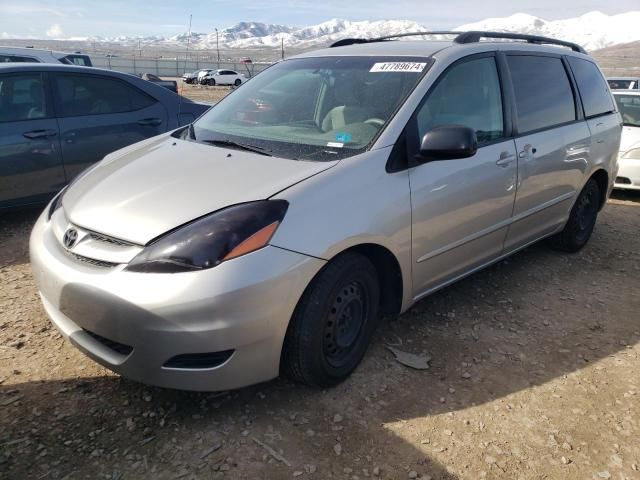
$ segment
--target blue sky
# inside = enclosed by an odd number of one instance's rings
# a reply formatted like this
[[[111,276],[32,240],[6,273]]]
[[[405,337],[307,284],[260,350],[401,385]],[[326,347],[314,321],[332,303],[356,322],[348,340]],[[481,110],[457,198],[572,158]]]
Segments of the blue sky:
[[[429,28],[448,28],[490,17],[508,15],[520,12],[536,15],[549,20],[572,17],[595,10],[613,14],[640,9],[639,0],[479,0],[396,0],[390,1],[354,0],[307,0],[291,1],[241,0],[223,1],[215,0],[183,2],[176,0],[152,0],[148,1],[128,0],[48,0],[0,0],[0,36],[14,36],[44,38],[57,38],[77,36],[158,35],[168,36],[186,31],[190,12],[194,16],[193,31],[208,32],[242,21],[258,21],[291,25],[311,25],[333,18],[345,18],[351,20],[406,19],[418,21]]]

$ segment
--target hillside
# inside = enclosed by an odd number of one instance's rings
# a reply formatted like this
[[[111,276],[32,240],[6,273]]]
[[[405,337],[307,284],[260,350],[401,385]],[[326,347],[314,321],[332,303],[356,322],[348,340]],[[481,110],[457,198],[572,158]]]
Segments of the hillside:
[[[640,41],[613,46],[591,52],[591,53],[598,61],[607,76],[636,76],[640,77]]]

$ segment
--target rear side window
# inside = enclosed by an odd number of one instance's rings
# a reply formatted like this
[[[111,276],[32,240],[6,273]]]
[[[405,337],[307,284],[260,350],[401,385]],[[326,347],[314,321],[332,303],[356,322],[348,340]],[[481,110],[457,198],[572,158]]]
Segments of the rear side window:
[[[21,63],[38,62],[38,60],[34,59],[36,58],[23,56],[7,55],[0,54],[0,63]]]
[[[475,130],[480,144],[485,144],[499,139],[504,136],[502,102],[500,84],[495,59],[491,57],[472,59],[456,65],[444,73],[424,104],[417,113],[418,131],[421,140],[426,132],[437,126],[454,124],[466,126]]]
[[[139,110],[153,104],[156,100],[130,85],[121,81],[102,77],[83,75],[57,75],[55,85],[56,98],[59,116],[65,117],[121,113]]]
[[[88,56],[82,55],[68,55],[60,59],[65,63],[81,66],[93,66]]]
[[[31,120],[45,118],[47,115],[45,98],[42,77],[38,74],[20,74],[18,75],[6,75],[0,76],[0,122],[19,121]]]
[[[612,79],[608,79],[607,82],[611,90],[618,89],[634,89],[638,88],[637,81],[632,80]],[[574,70],[575,72],[575,67]]]
[[[606,82],[596,65],[589,61],[574,57],[568,57],[569,62],[574,73],[584,108],[586,117],[591,117],[612,112],[614,107],[610,92]]]
[[[507,60],[511,74],[516,103],[518,132],[526,133],[570,122],[576,120],[576,111],[573,93],[569,79],[561,59],[556,57],[552,57],[525,55],[510,55]]]

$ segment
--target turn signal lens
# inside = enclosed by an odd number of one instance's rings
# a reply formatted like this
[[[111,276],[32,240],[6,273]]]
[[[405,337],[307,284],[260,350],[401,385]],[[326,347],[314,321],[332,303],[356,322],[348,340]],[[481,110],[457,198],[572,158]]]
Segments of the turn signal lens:
[[[223,258],[223,261],[238,257],[254,251],[266,246],[275,232],[280,222],[276,221],[263,228],[245,240],[236,247]]]

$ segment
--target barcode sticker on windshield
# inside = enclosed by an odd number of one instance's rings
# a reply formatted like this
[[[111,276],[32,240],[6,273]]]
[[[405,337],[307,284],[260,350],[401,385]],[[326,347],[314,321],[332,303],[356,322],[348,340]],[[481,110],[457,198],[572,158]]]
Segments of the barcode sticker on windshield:
[[[427,64],[426,63],[408,62],[388,62],[384,63],[375,63],[369,72],[374,72],[378,73],[385,72],[412,72],[419,73],[423,71]]]

